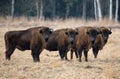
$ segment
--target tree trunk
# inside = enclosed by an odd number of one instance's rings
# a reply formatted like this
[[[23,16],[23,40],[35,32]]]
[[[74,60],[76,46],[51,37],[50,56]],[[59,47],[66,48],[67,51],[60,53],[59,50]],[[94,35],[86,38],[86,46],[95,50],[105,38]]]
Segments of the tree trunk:
[[[57,0],[53,0],[52,4],[53,2],[53,7],[52,16],[53,20],[55,17],[55,15],[56,11],[55,13],[56,5],[55,6],[56,2],[55,1]]]
[[[101,7],[100,2],[101,1],[97,0],[98,12],[98,18],[100,22],[102,19]]]
[[[11,11],[12,21],[14,21],[14,0],[12,0],[12,6]]]
[[[51,15],[51,19],[54,20],[55,16],[56,11],[55,13],[56,6],[55,3],[56,5],[56,0],[50,0],[50,3],[52,8]]]
[[[116,6],[115,17],[115,22],[119,21],[118,20],[118,0],[116,0]]]
[[[95,20],[98,20],[98,16],[97,13],[98,15],[97,10],[97,4],[96,0],[94,0],[94,10],[95,14],[94,12],[95,16]]]
[[[109,13],[109,19],[112,20],[112,0],[110,0],[110,4]]]
[[[83,0],[83,8],[82,19],[85,20],[86,20],[86,0]]]
[[[37,16],[37,23],[39,20],[39,5],[38,0],[36,0],[36,4]]]
[[[40,20],[44,19],[43,18],[43,2],[44,1],[40,0],[41,1],[40,4]]]
[[[68,18],[70,9],[68,2],[66,8],[66,12],[65,19],[67,19]]]

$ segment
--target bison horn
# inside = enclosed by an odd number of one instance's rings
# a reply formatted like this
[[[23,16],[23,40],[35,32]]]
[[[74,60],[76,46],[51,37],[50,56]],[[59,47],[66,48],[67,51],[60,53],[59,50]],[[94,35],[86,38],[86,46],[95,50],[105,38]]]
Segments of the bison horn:
[[[111,31],[111,30],[110,26],[108,29]]]
[[[52,31],[53,31],[53,29],[49,29]]]

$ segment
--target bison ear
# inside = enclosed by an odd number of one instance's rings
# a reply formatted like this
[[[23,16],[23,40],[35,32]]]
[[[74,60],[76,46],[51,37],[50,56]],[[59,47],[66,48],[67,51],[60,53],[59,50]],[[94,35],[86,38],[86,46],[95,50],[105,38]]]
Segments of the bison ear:
[[[53,29],[50,29],[50,35],[53,31]]]
[[[66,35],[68,35],[68,32],[65,32]]]
[[[90,33],[88,29],[86,29],[86,32],[89,36]]]
[[[52,32],[53,31],[48,32],[51,34]]]
[[[76,27],[75,32],[75,34],[78,35],[78,29]]]
[[[112,32],[110,31],[107,33],[112,34]]]
[[[78,31],[76,31],[76,35],[78,35]]]
[[[107,33],[112,34],[111,29],[109,26],[109,32]]]
[[[41,29],[40,31],[41,35],[43,32]]]

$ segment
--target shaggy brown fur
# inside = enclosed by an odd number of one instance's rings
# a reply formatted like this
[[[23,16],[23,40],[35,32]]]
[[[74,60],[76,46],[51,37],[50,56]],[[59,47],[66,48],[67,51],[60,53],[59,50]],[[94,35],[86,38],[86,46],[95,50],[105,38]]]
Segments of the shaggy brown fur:
[[[78,32],[76,30],[70,29],[61,29],[54,31],[50,36],[50,38],[48,40],[46,49],[50,51],[57,51],[58,50],[61,58],[62,60],[65,56],[66,61],[67,59],[68,61],[67,57],[67,53],[69,50],[74,41],[75,38]]]
[[[101,51],[107,42],[110,34],[112,33],[110,28],[102,27],[99,28],[99,29],[101,33],[101,34],[98,35],[95,41],[95,43],[92,47],[93,52],[94,56],[94,58],[97,58],[97,56],[100,49]]]
[[[74,50],[76,54],[76,58],[78,53],[79,59],[79,60],[81,63],[82,51],[84,51],[85,61],[87,62],[88,61],[87,56],[88,58],[88,53],[89,49],[93,46],[96,38],[99,33],[100,33],[97,28],[93,27],[81,27],[77,28],[78,30],[78,35],[75,39],[75,41],[74,45],[75,43],[74,47],[71,52],[71,59],[73,58],[72,54],[73,56],[73,52]]]
[[[34,27],[36,28],[31,28],[26,30],[16,31],[10,31],[6,33],[5,34],[4,39],[5,37],[5,43],[6,49],[5,56],[7,60],[10,60],[11,56],[15,49],[16,48],[23,51],[26,50],[30,50],[32,51],[31,54],[33,58],[33,59],[35,62],[40,61],[39,56],[43,49],[45,48],[46,44],[45,40],[46,40],[48,39],[50,34],[52,33],[51,29],[47,27]]]

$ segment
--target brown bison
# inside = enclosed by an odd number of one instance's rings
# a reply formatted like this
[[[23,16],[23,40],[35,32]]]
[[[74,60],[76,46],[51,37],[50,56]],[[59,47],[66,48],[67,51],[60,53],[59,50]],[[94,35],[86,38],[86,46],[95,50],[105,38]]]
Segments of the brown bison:
[[[97,57],[99,50],[103,49],[103,48],[107,42],[110,34],[112,33],[110,28],[102,27],[99,28],[99,29],[101,33],[101,34],[98,35],[93,46],[92,47],[93,52],[94,56],[94,58],[98,58]]]
[[[93,27],[81,27],[77,28],[78,30],[78,34],[76,38],[75,37],[75,41],[72,49],[71,50],[71,60],[73,57],[73,52],[74,50],[77,58],[77,54],[79,58],[79,60],[81,63],[82,51],[84,51],[85,61],[87,62],[88,61],[87,56],[88,58],[88,53],[89,49],[93,46],[95,41],[98,34],[100,34],[100,33],[97,28]]]
[[[10,60],[11,56],[15,49],[16,48],[22,51],[27,50],[31,50],[31,54],[33,58],[34,62],[36,62],[40,61],[39,56],[42,51],[45,47],[46,45],[46,41],[48,40],[49,36],[52,32],[52,30],[50,28],[46,27],[34,27],[36,28],[31,28],[26,30],[16,31],[10,31],[4,34],[6,35],[4,36],[6,49],[5,56],[7,60]]]
[[[66,60],[68,60],[67,57],[67,53],[69,50],[71,46],[74,42],[75,38],[78,33],[77,30],[74,30],[69,28],[67,29],[60,29],[53,32],[50,36],[47,43],[46,49],[50,51],[59,51],[59,56],[60,54],[61,59],[64,59],[64,56]]]

